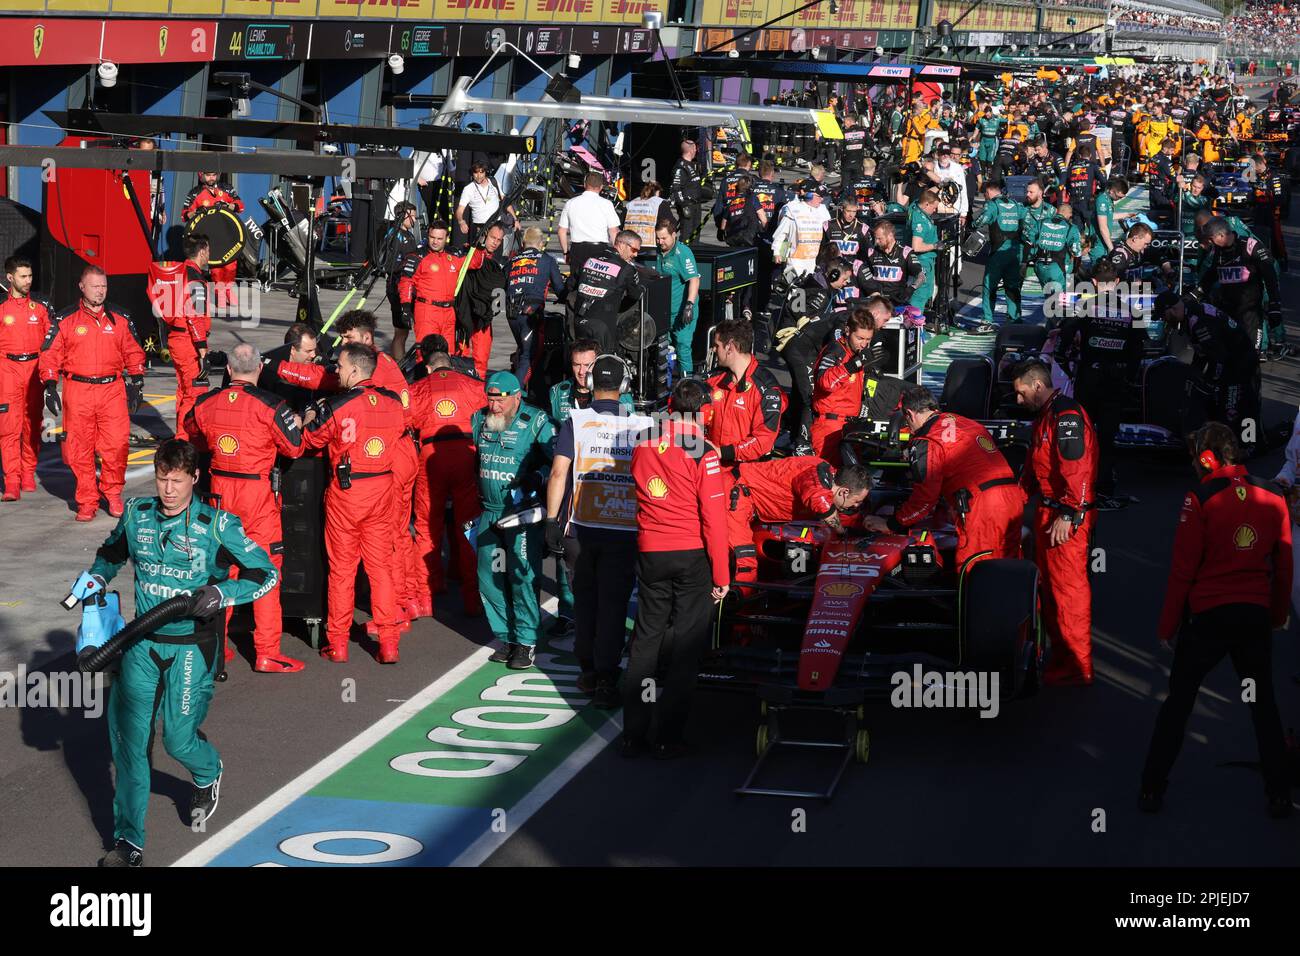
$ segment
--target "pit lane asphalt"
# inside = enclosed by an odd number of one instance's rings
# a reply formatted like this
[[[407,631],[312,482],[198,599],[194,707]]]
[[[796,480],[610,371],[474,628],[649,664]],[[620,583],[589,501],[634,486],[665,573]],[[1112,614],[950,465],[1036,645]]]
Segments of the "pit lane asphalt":
[[[1257,772],[1218,764],[1256,758],[1250,724],[1226,663],[1206,683],[1162,817],[1144,818],[1134,808],[1137,772],[1167,678],[1169,655],[1158,650],[1153,636],[1178,506],[1191,478],[1184,463],[1125,457],[1120,478],[1141,503],[1101,517],[1095,545],[1106,550],[1107,571],[1094,579],[1095,652],[1100,680],[1090,689],[1048,689],[1032,700],[1007,704],[993,721],[947,712],[868,710],[873,742],[871,763],[851,766],[833,802],[731,796],[752,765],[758,705],[745,694],[700,693],[689,730],[696,752],[678,762],[624,761],[611,749],[604,750],[489,858],[489,865],[589,864],[805,865],[1236,864],[1293,865],[1300,842],[1296,825],[1266,820]],[[308,659],[301,675],[269,676],[251,673],[249,637],[235,637],[242,655],[217,691],[203,731],[219,746],[227,769],[214,834],[458,664],[488,637],[482,622],[460,619],[454,594],[439,600],[439,622],[420,621],[403,640],[401,665],[381,668],[357,645],[347,666],[325,664],[299,639],[285,636],[285,651]],[[104,723],[53,709],[0,709],[0,865],[92,865],[111,833],[111,763]],[[88,527],[71,521],[69,478],[49,446],[39,469],[42,491],[0,511],[0,672],[27,666],[67,670],[78,615],[57,606],[73,576],[87,565],[113,522],[104,514]],[[171,863],[203,841],[187,827],[188,775],[157,746],[145,858],[153,866]],[[1265,424],[1292,420],[1300,397],[1300,361],[1265,366]],[[242,338],[270,348],[292,318],[292,302],[270,293],[258,328],[216,331],[213,347],[228,348]],[[1300,666],[1293,629],[1276,639],[1276,675],[1284,723],[1300,725],[1300,690],[1289,678]],[[785,783],[817,783],[825,773],[822,765],[786,767]],[[165,368],[149,375],[148,394],[171,394],[171,371]],[[151,494],[147,465],[128,485],[128,494]],[[498,328],[492,366],[504,365],[509,332]],[[136,424],[165,435],[170,427],[147,409]],[[1281,457],[1278,449],[1251,468],[1271,478]],[[341,680],[356,679],[356,702],[343,703]],[[1295,302],[1300,280],[1286,276],[1286,302]],[[807,811],[805,832],[793,832],[795,809]],[[114,582],[130,604],[129,571]],[[977,287],[978,266],[967,266],[965,289]],[[1287,313],[1293,339],[1299,330],[1293,308]],[[1105,812],[1105,832],[1095,832],[1098,809]],[[323,294],[327,314],[338,295]]]

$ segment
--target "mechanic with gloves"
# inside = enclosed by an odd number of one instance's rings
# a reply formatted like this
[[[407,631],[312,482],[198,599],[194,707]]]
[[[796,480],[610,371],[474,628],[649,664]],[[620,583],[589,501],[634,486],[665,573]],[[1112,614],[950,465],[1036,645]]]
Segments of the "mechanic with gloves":
[[[36,492],[36,468],[43,431],[42,389],[39,384],[38,362],[41,346],[49,331],[51,324],[47,303],[31,298],[33,272],[30,260],[20,256],[11,256],[4,262],[8,292],[0,298],[0,406],[8,406],[8,411],[0,411],[0,462],[4,470],[4,501],[18,501],[21,492]]]
[[[692,346],[696,325],[700,276],[694,255],[686,244],[679,240],[676,223],[669,219],[657,224],[655,234],[658,251],[654,264],[655,272],[671,278],[671,336],[683,378],[691,376],[694,369]]]
[[[594,339],[579,338],[569,346],[570,377],[551,386],[548,395],[548,408],[553,432],[558,433],[573,410],[589,408],[594,395],[589,385],[592,369],[601,349]],[[574,620],[574,599],[571,577],[566,562],[557,560],[556,576],[558,609],[553,630],[562,631]],[[617,399],[630,413],[634,407],[631,393],[624,392]],[[571,548],[576,556],[576,542],[566,538],[566,548]]]
[[[1282,316],[1279,279],[1275,260],[1263,244],[1254,238],[1239,240],[1225,219],[1215,218],[1206,223],[1203,234],[1210,243],[1210,249],[1202,268],[1202,288],[1209,300],[1219,305],[1230,315],[1244,325],[1262,361],[1286,358],[1291,352],[1285,341],[1285,328]],[[1264,332],[1261,321],[1266,294],[1268,351],[1264,350]]]
[[[754,333],[751,325],[743,320],[734,319],[721,322],[714,329],[713,346],[719,371],[707,380],[711,395],[711,419],[706,429],[706,436],[714,445],[724,466],[760,459],[771,454],[788,400],[770,370],[760,367],[753,350]]]
[[[241,519],[246,535],[268,553],[278,575],[283,566],[283,541],[278,476],[275,472],[278,455],[296,459],[302,455],[301,421],[280,398],[255,386],[261,367],[261,353],[251,343],[240,343],[228,355],[229,387],[203,393],[186,416],[185,429],[199,453],[211,455],[208,465],[212,492],[222,509]],[[281,653],[283,629],[279,582],[253,603],[255,660],[254,670],[261,673],[287,673],[301,671],[304,663]],[[227,663],[234,658],[234,648],[227,641],[225,655]]]
[[[226,208],[237,214],[244,213],[244,203],[230,184],[222,181],[217,172],[200,172],[198,176],[199,181],[185,198],[180,216],[183,223],[187,224],[204,209],[216,206]],[[227,307],[235,301],[235,283],[239,263],[238,259],[225,265],[211,268],[210,273],[214,289],[215,306]]]
[[[1260,422],[1261,394],[1260,372],[1257,354],[1244,326],[1221,310],[1200,300],[1199,292],[1190,290],[1181,297],[1173,292],[1162,293],[1155,302],[1155,315],[1164,319],[1169,326],[1182,329],[1190,339],[1193,350],[1191,390],[1205,399],[1204,420],[1224,422],[1238,436],[1245,434],[1245,421]],[[1239,440],[1244,456],[1249,457],[1256,444]]]
[[[1108,181],[1105,189],[1096,197],[1095,220],[1095,229],[1091,223],[1087,228],[1094,233],[1100,241],[1094,244],[1093,258],[1100,258],[1109,253],[1124,237],[1123,231],[1119,228],[1119,220],[1127,218],[1133,218],[1137,213],[1116,213],[1115,204],[1125,198],[1129,191],[1129,183],[1124,177],[1115,176]]]
[[[830,254],[854,264],[865,262],[872,243],[871,230],[859,216],[860,205],[855,195],[848,194],[841,200],[835,216],[830,219],[823,237],[823,245],[819,256]]]
[[[686,241],[690,241],[700,224],[700,205],[706,194],[704,183],[705,175],[701,164],[696,158],[699,146],[692,140],[686,139],[680,143],[680,158],[673,167],[668,198],[676,215],[676,220]]]
[[[819,353],[835,331],[838,320],[837,295],[853,278],[850,263],[835,259],[823,272],[817,272],[803,279],[798,286],[790,290],[783,312],[789,322],[776,332],[776,346],[791,374],[791,391],[786,420],[795,454],[811,454],[810,433],[813,384],[813,369]]]
[[[347,663],[355,603],[355,582],[358,564],[363,561],[370,584],[372,617],[379,646],[378,662],[391,665],[399,662],[399,598],[394,581],[406,570],[394,542],[394,516],[397,482],[394,476],[406,438],[409,413],[400,397],[374,381],[380,356],[373,348],[356,342],[341,345],[338,376],[342,394],[323,400],[307,412],[303,437],[305,449],[328,448],[332,477],[325,494],[325,545],[329,560],[327,646],[320,651],[323,658],[336,663]]]
[[[408,610],[413,618],[434,616],[433,598],[446,590],[442,554],[446,509],[450,505],[454,521],[447,532],[451,560],[458,565],[462,606],[466,617],[482,616],[484,610],[479,596],[474,553],[459,531],[469,522],[477,518],[480,508],[476,487],[477,463],[471,429],[473,415],[487,407],[482,381],[453,368],[448,343],[439,336],[429,336],[419,344],[428,374],[409,386],[411,424],[419,437],[420,455],[413,491],[415,571],[407,582]]]
[[[162,711],[164,750],[191,774],[195,787],[189,806],[191,825],[205,824],[217,806],[222,764],[215,747],[198,732],[212,698],[214,676],[221,671],[222,608],[256,601],[276,586],[279,575],[265,551],[246,535],[238,517],[195,500],[194,491],[199,475],[197,451],[188,442],[171,438],[160,446],[154,457],[156,498],[131,498],[120,521],[99,548],[89,573],[109,583],[129,560],[134,564],[134,609],[139,616],[179,594],[193,594],[194,604],[188,616],[169,622],[128,647],[120,661],[120,676],[113,682],[108,709],[109,737],[116,774],[113,848],[99,863],[104,867],[142,866],[151,775],[150,755],[157,715]]]
[[[889,321],[892,311],[883,297],[873,296],[851,313],[843,329],[839,329],[818,355],[813,378],[811,443],[814,454],[838,467],[841,461],[840,445],[846,420],[871,412],[874,419],[888,418],[902,394],[904,384],[897,378],[881,374],[879,370],[884,360],[882,344],[874,335]]]
[[[587,258],[577,277],[574,310],[577,337],[596,339],[602,353],[615,354],[618,349],[617,327],[620,316],[639,300],[644,290],[635,261],[640,249],[640,237],[634,231],[624,230],[617,233],[613,248],[607,247]]]
[[[1114,267],[1117,281],[1136,283],[1142,281],[1142,266],[1144,257],[1154,238],[1154,231],[1145,223],[1139,222],[1129,228],[1122,241],[1115,245],[1101,258]]]
[[[1021,530],[1026,496],[1008,462],[982,423],[939,409],[939,404],[928,389],[915,385],[907,390],[902,399],[903,418],[911,437],[908,451],[913,487],[911,494],[887,519],[876,516],[864,518],[864,528],[883,533],[903,534],[933,513],[940,500],[945,501],[958,532],[956,559],[959,566],[974,558],[1019,558]]]
[[[835,467],[817,456],[797,456],[758,462],[746,462],[723,471],[723,484],[727,500],[728,539],[735,565],[734,578],[738,585],[757,581],[758,557],[752,526],[755,520],[768,523],[785,523],[793,521],[820,521],[839,533],[858,523],[860,510],[869,495],[872,484],[868,471],[858,464]]]
[[[129,416],[137,410],[143,398],[145,357],[129,315],[105,305],[109,281],[100,266],[85,265],[79,283],[80,303],[55,317],[41,348],[38,373],[44,387],[46,408],[57,418],[65,403],[63,456],[75,478],[76,521],[88,522],[94,520],[102,490],[111,516],[120,518],[130,430]],[[58,378],[64,376],[63,399],[58,394]],[[98,488],[96,482],[96,453],[100,460]]]
[[[378,350],[374,339],[377,322],[374,313],[363,310],[352,310],[342,315],[335,327],[343,343],[360,345],[372,349],[376,355],[376,366],[372,376],[374,385],[390,392],[400,400],[408,432],[396,446],[391,448],[393,542],[396,549],[394,580],[398,614],[403,631],[409,628],[409,622],[415,616],[409,609],[410,602],[422,596],[422,589],[415,587],[417,565],[410,528],[413,495],[419,456],[409,432],[411,424],[409,386],[399,364],[388,354]],[[299,365],[281,360],[276,371],[285,382],[316,390],[337,390],[342,388],[341,369],[333,370],[318,364]],[[367,624],[367,634],[376,637],[378,624],[373,620]]]
[[[187,233],[182,241],[185,258],[182,275],[177,283],[154,283],[148,291],[161,327],[166,328],[166,341],[176,376],[176,438],[188,438],[184,423],[202,388],[205,392],[208,385],[207,338],[211,328],[208,294],[211,278],[208,272],[209,241],[206,236],[196,233]]]
[[[603,355],[595,359],[589,376],[593,397],[589,407],[573,410],[559,428],[546,495],[547,517],[543,526],[548,551],[564,562],[572,582],[575,600],[574,652],[582,669],[577,681],[579,690],[593,695],[594,706],[614,709],[622,703],[617,686],[625,642],[628,605],[635,582],[636,556],[636,497],[630,481],[631,453],[640,436],[655,424],[649,416],[633,414],[621,400],[631,386],[631,368],[621,356]]]
[[[1003,181],[998,178],[985,179],[983,186],[986,202],[974,225],[975,228],[988,227],[990,252],[985,266],[981,292],[983,320],[988,325],[994,325],[993,313],[999,286],[1005,287],[1008,321],[1020,322],[1021,295],[1020,266],[1022,255],[1021,230],[1026,214],[1023,206],[1003,194]]]
[[[620,748],[624,757],[635,757],[651,746],[657,758],[670,759],[686,754],[685,731],[701,658],[709,639],[711,613],[730,590],[727,517],[720,462],[703,434],[710,396],[706,385],[697,379],[678,380],[670,397],[671,416],[659,431],[633,447],[631,468],[636,490],[638,609],[623,688],[624,722]]]
[[[558,299],[566,285],[555,259],[544,251],[545,241],[543,231],[535,225],[523,231],[523,249],[511,257],[508,268],[507,300],[509,325],[517,346],[512,369],[525,388],[529,387],[534,364],[540,361],[545,334],[544,328],[546,295],[548,290]]]
[[[862,272],[859,285],[863,292],[883,294],[895,307],[908,304],[915,291],[929,280],[925,270],[911,248],[897,242],[894,223],[881,219],[872,226],[874,245],[866,255],[866,269]]]
[[[470,431],[478,451],[478,487],[482,511],[475,525],[479,590],[492,634],[501,645],[489,660],[519,671],[533,667],[540,622],[538,583],[544,553],[542,523],[512,524],[498,528],[498,523],[540,494],[550,467],[554,430],[548,414],[522,401],[520,382],[512,373],[502,371],[491,374],[486,383],[487,409],[473,414]]]
[[[992,175],[992,167],[997,158],[1001,129],[1006,123],[1005,119],[993,115],[991,106],[986,105],[980,118],[975,123],[976,131],[978,135],[978,150],[977,157],[983,176],[987,178]]]
[[[1093,677],[1091,657],[1091,590],[1089,578],[1089,540],[1093,524],[1098,451],[1095,431],[1082,405],[1054,388],[1049,367],[1039,360],[1029,360],[1017,366],[1012,373],[1018,404],[1036,414],[1029,454],[1020,477],[1026,495],[1041,494],[1034,521],[1035,557],[1043,583],[1040,592],[1044,625],[1053,641],[1052,656],[1043,678],[1049,684],[1091,684]]]
[[[499,222],[478,230],[478,245],[467,258],[467,272],[456,298],[457,328],[456,354],[471,356],[477,375],[481,378],[486,375],[492,347],[493,323],[498,310],[508,316],[506,292],[509,282],[509,261],[501,255],[506,229]]]
[[[1185,497],[1175,535],[1169,577],[1157,635],[1166,644],[1176,641],[1168,695],[1159,711],[1142,774],[1139,807],[1146,812],[1159,811],[1202,681],[1228,655],[1241,682],[1253,686],[1253,695],[1242,694],[1249,706],[1258,747],[1269,815],[1279,819],[1291,815],[1292,805],[1286,747],[1272,680],[1272,631],[1288,627],[1293,570],[1291,514],[1284,494],[1276,484],[1247,474],[1232,430],[1220,422],[1209,422],[1192,435],[1191,445],[1200,483]]]

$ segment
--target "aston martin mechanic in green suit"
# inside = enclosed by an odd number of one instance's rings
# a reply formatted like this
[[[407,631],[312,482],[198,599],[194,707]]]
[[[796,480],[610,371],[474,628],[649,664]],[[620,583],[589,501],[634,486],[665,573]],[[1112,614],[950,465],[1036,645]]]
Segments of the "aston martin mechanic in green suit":
[[[1073,258],[1081,255],[1081,239],[1078,228],[1050,205],[1044,204],[1047,213],[1026,218],[1024,233],[1026,264],[1031,266],[1046,295],[1051,287],[1055,287],[1053,294],[1060,296],[1067,288],[1067,273]],[[1060,319],[1064,314],[1058,298],[1056,305],[1045,301],[1044,308],[1050,327],[1052,319]]]
[[[1001,180],[991,177],[982,184],[987,200],[974,226],[988,226],[990,251],[985,268],[982,286],[982,309],[984,323],[994,324],[993,314],[998,287],[1004,286],[1008,302],[1006,311],[1010,322],[1020,322],[1021,286],[1020,272],[1021,258],[1021,230],[1026,214],[1026,208],[1003,194]]]
[[[486,382],[487,411],[477,411],[470,422],[479,458],[478,486],[483,511],[475,525],[479,588],[491,632],[503,645],[489,660],[507,664],[512,670],[532,667],[540,622],[537,584],[545,552],[541,522],[498,527],[504,516],[508,518],[514,506],[544,487],[552,455],[554,429],[548,413],[522,401],[520,383],[514,374],[502,371],[491,374]]]
[[[278,574],[267,553],[246,535],[238,517],[193,499],[199,464],[193,445],[173,438],[159,447],[154,460],[157,496],[130,499],[117,525],[97,551],[90,573],[110,582],[129,559],[134,563],[134,605],[136,617],[179,594],[194,594],[193,616],[171,621],[128,647],[121,661],[121,673],[112,686],[108,710],[111,749],[116,771],[114,848],[100,863],[104,866],[141,866],[151,774],[149,750],[157,716],[162,716],[164,749],[191,773],[196,789],[191,802],[191,822],[204,822],[216,808],[222,765],[216,748],[198,733],[211,701],[215,669],[220,659],[224,608],[257,600],[275,586]],[[231,567],[238,567],[238,580],[230,578]]]

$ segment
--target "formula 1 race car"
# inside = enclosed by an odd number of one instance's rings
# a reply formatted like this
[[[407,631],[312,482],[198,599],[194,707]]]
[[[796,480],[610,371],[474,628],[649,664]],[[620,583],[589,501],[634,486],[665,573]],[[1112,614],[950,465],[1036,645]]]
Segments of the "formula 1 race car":
[[[763,719],[757,731],[758,761],[738,793],[830,799],[850,761],[868,761],[870,733],[860,726],[868,699],[890,696],[915,676],[935,674],[943,694],[974,694],[977,683],[989,699],[1003,700],[1030,695],[1037,689],[1045,650],[1038,612],[1038,570],[1027,560],[972,560],[957,565],[955,515],[941,513],[906,534],[834,533],[821,523],[759,524],[754,530],[759,559],[759,579],[724,604],[700,676],[701,682],[720,687],[753,686],[760,699]],[[864,463],[882,476],[867,504],[870,511],[900,502],[907,494],[906,436],[887,423],[849,419],[841,448],[846,460]],[[783,747],[837,750],[840,762],[828,786],[820,790],[787,790],[756,786],[755,781],[774,752]],[[794,739],[783,735],[782,718],[789,711],[833,712],[840,720],[840,733],[831,740]],[[998,442],[1022,441],[1024,432],[1018,423],[989,423]],[[965,696],[952,706],[975,706]]]

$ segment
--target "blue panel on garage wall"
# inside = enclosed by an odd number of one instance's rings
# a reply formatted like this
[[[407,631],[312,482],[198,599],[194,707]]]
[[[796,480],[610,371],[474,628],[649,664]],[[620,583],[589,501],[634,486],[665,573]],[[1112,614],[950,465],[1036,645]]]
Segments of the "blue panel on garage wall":
[[[550,77],[522,58],[516,58],[513,66],[511,98],[520,102],[540,102]],[[544,68],[554,74],[562,68],[563,60],[559,58],[542,58],[537,61]],[[514,128],[521,129],[528,123],[530,118],[525,116],[516,116],[512,118]]]
[[[179,64],[142,65],[129,66],[130,75],[129,79],[134,111],[140,114],[173,116],[186,114],[184,103],[184,87],[187,81],[204,69],[201,65]],[[166,212],[169,225],[175,225],[179,218],[180,198],[176,193],[180,185],[175,173],[165,172],[162,176],[167,204]],[[159,147],[163,149],[177,148],[176,137],[163,136],[159,138]],[[194,176],[188,175],[188,181],[192,183]]]
[[[11,71],[12,81],[11,113],[14,125],[12,143],[16,145],[51,145],[60,142],[64,135],[45,114],[45,110],[64,110],[69,106],[69,85],[80,82],[85,74],[81,68],[49,68],[18,73]],[[42,208],[42,168],[19,168],[13,199],[37,211]]]
[[[252,213],[258,221],[265,220],[265,215],[257,201],[268,193],[277,177],[265,173],[241,173],[234,177],[234,186],[245,203],[246,211]],[[265,92],[254,92],[249,99],[249,112],[245,118],[259,120],[298,119],[298,107]],[[285,88],[285,79],[288,71],[295,68],[279,64],[259,64],[249,63],[244,65],[254,81],[278,90]],[[277,149],[294,148],[294,144],[268,141],[264,139],[234,138],[231,144],[244,148]],[[284,89],[293,95],[297,90]]]
[[[435,93],[435,81],[438,68],[444,63],[442,59],[429,59],[406,57],[404,72],[391,80],[392,84],[391,88],[397,95],[410,94],[431,95]],[[426,107],[402,107],[393,109],[394,125],[405,128],[416,129],[420,123],[429,121],[432,112]]]
[[[370,67],[369,61],[340,60],[321,67],[321,80],[331,122],[341,124],[356,124],[360,122],[363,76]]]

